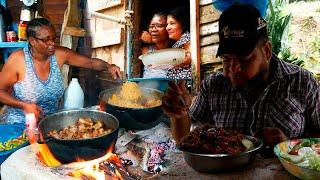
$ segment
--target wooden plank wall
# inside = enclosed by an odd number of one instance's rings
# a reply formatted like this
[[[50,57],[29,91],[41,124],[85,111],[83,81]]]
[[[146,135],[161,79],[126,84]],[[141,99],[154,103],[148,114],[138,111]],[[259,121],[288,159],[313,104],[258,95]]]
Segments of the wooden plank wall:
[[[201,78],[203,79],[209,74],[214,71],[216,71],[222,68],[222,64],[220,59],[216,57],[216,53],[218,48],[219,42],[218,29],[219,31],[218,21],[221,14],[221,12],[213,7],[212,2],[212,0],[201,0],[199,1],[200,13],[200,48]]]
[[[125,57],[125,44],[126,40],[125,34],[125,30],[124,26],[112,21],[107,20],[95,17],[90,17],[88,11],[90,11],[89,7],[87,7],[85,15],[85,22],[89,27],[88,31],[88,35],[92,37],[93,46],[92,57],[101,59],[111,64],[115,64],[120,67],[121,71],[125,72],[125,66],[126,62]],[[125,8],[125,1],[123,0],[124,3],[120,5],[110,7],[110,8],[99,10],[97,12],[119,18],[119,17],[123,17]],[[98,79],[103,80],[110,79],[110,74],[103,72],[98,72]],[[121,31],[120,35],[114,36],[112,33],[116,31]],[[93,2],[88,2],[87,6],[90,6],[90,3],[95,3]],[[108,45],[102,45],[106,43]]]
[[[61,29],[64,18],[64,13],[68,5],[68,0],[43,0],[43,3],[44,17],[48,18],[54,26],[56,31],[56,35],[58,38],[58,40],[56,41],[60,42]]]
[[[7,0],[7,8],[9,9],[14,22],[19,22],[20,16],[21,7],[23,6],[23,2],[19,0]]]

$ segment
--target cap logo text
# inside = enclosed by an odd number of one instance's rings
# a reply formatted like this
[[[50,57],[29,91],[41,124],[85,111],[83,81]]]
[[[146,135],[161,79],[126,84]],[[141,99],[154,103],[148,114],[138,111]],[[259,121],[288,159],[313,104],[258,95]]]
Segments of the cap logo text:
[[[224,38],[243,38],[245,34],[245,31],[241,29],[237,29],[229,30],[231,29],[227,26],[225,26],[222,30],[222,31]]]
[[[266,27],[267,25],[266,21],[261,17],[259,17],[258,20],[258,25],[257,30],[261,30],[259,29]]]

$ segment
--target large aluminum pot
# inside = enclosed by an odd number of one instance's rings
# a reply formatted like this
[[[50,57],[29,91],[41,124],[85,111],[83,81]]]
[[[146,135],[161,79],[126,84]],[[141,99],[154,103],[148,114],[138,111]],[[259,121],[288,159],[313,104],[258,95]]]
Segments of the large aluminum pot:
[[[63,163],[67,163],[76,161],[77,157],[86,160],[90,160],[95,159],[102,156],[106,154],[107,150],[111,147],[115,145],[117,139],[119,127],[119,123],[117,119],[112,115],[105,112],[94,110],[76,109],[78,110],[72,110],[62,111],[51,115],[47,117],[40,121],[39,126],[39,134],[43,137],[43,141],[38,138],[38,143],[46,143],[50,150],[57,160]],[[113,129],[112,133],[102,136],[94,138],[85,139],[77,140],[64,140],[53,138],[47,134],[52,130],[60,130],[70,125],[74,124],[80,118],[89,117],[94,121],[98,120],[102,120],[107,128],[111,128]]]
[[[101,92],[100,95],[100,100],[102,109],[103,109],[107,112],[113,115],[118,119],[120,123],[120,127],[128,129],[141,130],[150,128],[156,126],[161,121],[159,118],[163,113],[161,105],[156,107],[146,108],[131,108],[121,107],[109,104],[108,105],[108,101],[109,97],[116,93],[120,91],[120,88],[111,88],[113,89],[108,89]],[[163,92],[155,89],[140,87],[141,90],[144,95],[147,95],[155,97],[161,99],[163,95]]]
[[[258,150],[262,147],[263,143],[262,140],[250,136],[246,136],[247,139],[251,140],[254,144],[255,148],[245,152],[231,155],[232,154],[202,154],[194,153],[183,150],[182,149],[184,157],[184,158],[188,165],[192,167],[194,169],[201,172],[215,172],[228,171],[241,168],[250,163],[255,159],[255,156]]]

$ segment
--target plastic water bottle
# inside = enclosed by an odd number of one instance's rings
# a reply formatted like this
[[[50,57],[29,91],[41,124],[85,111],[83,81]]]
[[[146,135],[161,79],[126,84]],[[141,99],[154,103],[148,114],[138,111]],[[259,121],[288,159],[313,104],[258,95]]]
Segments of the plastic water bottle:
[[[35,143],[37,139],[36,134],[38,134],[37,123],[36,118],[34,113],[29,113],[25,115],[26,121],[25,123],[26,129],[25,131],[27,136],[30,143],[31,144]]]
[[[84,94],[82,89],[79,83],[77,78],[72,78],[72,79],[70,83],[65,92],[64,97],[64,109],[74,109],[83,108],[84,104]]]
[[[29,130],[34,130],[36,127],[36,118],[34,113],[29,113],[25,115],[26,119],[25,126],[26,124],[26,129]]]

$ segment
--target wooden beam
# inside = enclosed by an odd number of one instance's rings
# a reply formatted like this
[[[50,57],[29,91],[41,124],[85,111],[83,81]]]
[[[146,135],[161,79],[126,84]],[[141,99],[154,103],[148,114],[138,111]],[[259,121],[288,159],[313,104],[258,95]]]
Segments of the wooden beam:
[[[213,2],[213,0],[199,0],[199,5],[201,6],[210,4],[211,6]]]
[[[112,7],[121,5],[123,4],[123,0],[90,0],[92,1],[88,1],[88,5],[89,11],[99,11],[107,9]]]
[[[219,26],[218,21],[215,22],[207,24],[201,25],[200,30],[200,35],[203,36],[204,36],[216,33],[219,31]]]
[[[214,44],[216,45],[204,46],[206,47],[201,47],[201,64],[215,63],[220,62],[221,62],[221,59],[220,58],[216,58],[217,51],[218,49],[218,45]]]
[[[207,36],[202,36],[200,42],[200,46],[206,46],[219,43],[219,37],[218,33],[214,33],[216,34],[212,34]]]
[[[64,14],[64,18],[61,30],[60,45],[64,47],[67,47],[71,49],[76,50],[78,41],[78,37],[73,37],[70,35],[64,34],[66,27],[80,27],[81,23],[82,15],[82,13],[80,13],[79,2],[81,0],[68,0],[68,6]],[[64,86],[67,87],[69,80],[71,77],[71,71],[69,71],[69,66],[65,64],[62,68],[62,74],[64,82]]]
[[[80,7],[79,9],[80,0],[68,0],[68,6],[66,11],[67,15],[66,13],[67,18],[64,21],[65,27],[79,27],[81,25],[82,13],[80,13]],[[62,29],[64,29],[63,27]]]
[[[84,37],[86,34],[86,30],[82,28],[74,27],[65,27],[63,32],[61,32],[65,35],[69,35],[79,37]]]
[[[221,14],[221,12],[213,7],[214,6],[210,4],[205,6],[200,7],[200,24],[201,24],[217,21],[219,18]]]
[[[193,82],[192,93],[195,93],[199,88],[201,80],[200,73],[200,44],[199,25],[200,27],[199,20],[199,0],[190,0],[190,27],[191,41],[190,39],[191,48],[190,46],[191,52],[191,62],[192,74]]]

